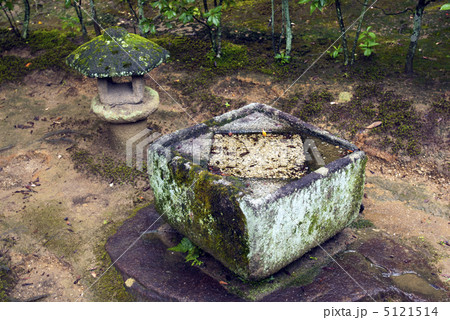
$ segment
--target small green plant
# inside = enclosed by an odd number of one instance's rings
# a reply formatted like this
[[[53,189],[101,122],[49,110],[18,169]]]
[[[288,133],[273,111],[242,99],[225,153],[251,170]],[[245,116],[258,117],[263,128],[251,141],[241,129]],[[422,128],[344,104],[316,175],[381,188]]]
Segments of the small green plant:
[[[283,52],[279,52],[275,57],[275,58],[279,64],[284,65],[289,63],[291,58],[289,55],[285,55],[285,53]]]
[[[68,30],[72,31],[80,32],[81,29],[78,24],[78,19],[75,17],[67,14],[63,16],[62,15],[59,17],[62,22],[62,26],[63,30],[70,29]]]
[[[201,249],[194,245],[188,238],[184,237],[178,245],[174,247],[168,248],[168,250],[178,252],[187,253],[187,256],[185,257],[185,261],[188,262],[192,261],[191,265],[194,266],[194,265],[199,266],[203,264],[203,262],[197,259],[199,258],[199,257],[202,253]]]
[[[361,218],[358,218],[350,224],[350,228],[357,229],[362,229],[372,227],[374,227],[374,224],[369,220]]]
[[[327,52],[330,56],[331,58],[335,59],[337,58],[339,54],[343,52],[343,49],[340,44],[338,47],[334,46],[333,47],[334,50],[333,51],[329,50]]]
[[[380,44],[376,42],[376,35],[375,33],[370,31],[371,27],[369,26],[366,30],[361,32],[361,34],[357,40],[363,42],[359,45],[364,51],[364,56],[370,56],[374,51],[373,47],[374,47]]]

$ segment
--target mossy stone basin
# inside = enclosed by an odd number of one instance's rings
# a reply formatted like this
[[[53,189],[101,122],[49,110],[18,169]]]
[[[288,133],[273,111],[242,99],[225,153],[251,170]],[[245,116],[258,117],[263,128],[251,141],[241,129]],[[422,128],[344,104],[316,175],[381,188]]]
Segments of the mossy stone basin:
[[[150,147],[148,153],[150,183],[154,192],[156,208],[168,223],[239,276],[248,279],[262,279],[274,273],[339,232],[357,217],[362,199],[365,178],[364,171],[367,159],[365,153],[352,144],[331,134],[267,105],[254,103],[214,118],[204,123],[163,136]],[[237,177],[214,171],[208,166],[215,134],[228,132],[232,134],[259,133],[263,131],[272,134],[278,133],[300,135],[303,139],[308,171],[297,178],[282,179]],[[330,161],[317,165],[317,157],[308,154],[314,152],[311,147],[305,148],[311,139],[335,148],[340,156],[328,157]]]

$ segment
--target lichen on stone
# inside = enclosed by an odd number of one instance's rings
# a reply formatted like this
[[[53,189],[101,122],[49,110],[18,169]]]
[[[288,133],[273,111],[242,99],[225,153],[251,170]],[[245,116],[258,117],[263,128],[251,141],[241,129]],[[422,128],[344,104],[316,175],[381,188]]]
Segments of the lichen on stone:
[[[124,29],[119,27],[113,27],[105,30],[104,34],[97,37],[79,47],[67,57],[66,62],[68,65],[86,76],[98,78],[132,76],[139,75],[143,75],[155,68],[165,61],[169,56],[168,51],[151,41],[135,34],[129,33]]]

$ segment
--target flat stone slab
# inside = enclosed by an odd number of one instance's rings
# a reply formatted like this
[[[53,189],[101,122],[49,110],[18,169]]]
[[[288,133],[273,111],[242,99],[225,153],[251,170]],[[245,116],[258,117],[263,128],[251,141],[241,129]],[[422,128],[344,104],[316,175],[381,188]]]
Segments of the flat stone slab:
[[[91,104],[91,108],[94,113],[102,119],[108,122],[117,124],[126,123],[131,123],[146,119],[150,114],[157,110],[159,103],[159,96],[157,92],[149,87],[145,87],[144,98],[142,102],[135,104],[116,104],[118,105],[102,104],[100,101],[99,96],[94,97]]]
[[[124,223],[113,236],[108,239],[106,247],[112,261],[116,261],[115,266],[123,276],[126,288],[140,301],[199,301],[203,302],[218,301],[290,301],[294,302],[307,301],[373,301],[372,298],[377,301],[448,301],[450,297],[422,254],[394,241],[387,236],[367,229],[362,236],[360,231],[347,228],[337,235],[284,268],[272,276],[260,281],[246,281],[231,272],[206,252],[198,258],[204,263],[198,267],[184,261],[184,254],[166,250],[178,243],[182,239],[181,235],[164,223],[152,205],[138,211],[136,215]],[[144,236],[139,237],[148,229]]]
[[[116,234],[108,239],[106,248],[113,262],[120,257],[115,266],[121,273],[128,289],[140,300],[145,301],[241,301],[243,300],[227,292],[219,283],[196,268],[185,262],[181,254],[168,251],[167,247],[160,239],[148,240],[139,239],[123,256],[121,256],[145,230],[158,230],[164,223],[152,205],[139,211],[136,216],[126,221],[119,229]],[[181,236],[173,234],[176,239]]]

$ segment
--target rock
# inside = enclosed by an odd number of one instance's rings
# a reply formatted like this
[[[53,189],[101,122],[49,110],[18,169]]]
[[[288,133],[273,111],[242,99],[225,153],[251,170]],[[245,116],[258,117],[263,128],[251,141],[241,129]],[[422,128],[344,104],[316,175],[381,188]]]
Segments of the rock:
[[[149,87],[145,87],[144,101],[137,104],[122,104],[118,105],[102,104],[100,101],[98,96],[92,100],[91,107],[93,112],[102,119],[108,122],[117,124],[124,123],[133,123],[145,119],[158,108],[159,102],[159,96],[157,92]]]
[[[339,93],[338,102],[340,103],[349,102],[352,98],[353,97],[352,93],[348,92],[341,92]]]

